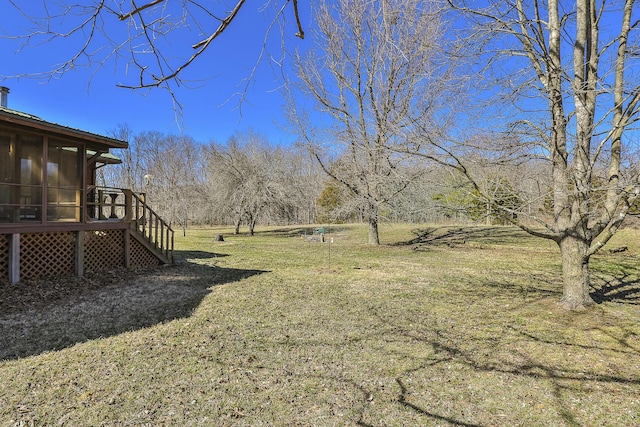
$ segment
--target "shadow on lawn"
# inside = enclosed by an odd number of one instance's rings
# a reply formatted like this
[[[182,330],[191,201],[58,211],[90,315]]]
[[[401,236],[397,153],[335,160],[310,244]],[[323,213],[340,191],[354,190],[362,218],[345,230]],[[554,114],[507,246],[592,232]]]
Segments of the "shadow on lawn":
[[[640,283],[637,278],[631,280],[621,279],[615,279],[606,283],[601,287],[592,292],[591,296],[596,303],[612,302],[636,305],[640,305]]]
[[[207,259],[212,259],[226,257],[230,256],[227,254],[222,254],[196,250],[197,251],[191,251],[184,250],[175,252],[175,257],[179,260]]]
[[[501,408],[484,407],[482,401],[466,401],[464,412],[454,404],[438,404],[438,396],[456,395],[460,392],[477,389],[478,384],[493,385],[498,395],[502,387],[508,389],[505,396],[508,402],[528,406],[531,411],[553,411],[557,420],[568,426],[583,425],[585,413],[576,409],[575,400],[582,394],[592,394],[594,399],[609,397],[619,405],[614,413],[624,406],[624,398],[635,401],[634,388],[640,386],[640,376],[636,374],[629,375],[629,370],[615,371],[603,368],[603,363],[592,365],[588,360],[609,358],[613,366],[624,361],[632,365],[640,359],[640,350],[633,344],[637,335],[634,326],[619,326],[619,332],[600,326],[597,320],[576,327],[566,326],[570,331],[566,336],[548,331],[528,331],[525,325],[505,325],[499,330],[491,319],[486,326],[471,325],[462,320],[455,319],[459,324],[442,329],[428,325],[417,327],[420,318],[398,325],[377,311],[374,315],[396,335],[393,340],[386,338],[388,342],[397,342],[401,336],[409,342],[418,342],[434,350],[428,359],[415,358],[416,366],[406,370],[395,378],[397,389],[397,402],[408,410],[425,418],[425,425],[432,422],[456,426],[478,427],[488,425],[499,425],[495,416]],[[584,338],[570,330],[598,331],[607,337],[598,342],[591,336]],[[575,358],[575,364],[561,362],[564,356],[572,353],[584,356]],[[388,358],[394,361],[404,354],[389,350]],[[606,402],[601,402],[604,406],[602,414],[607,413]],[[366,427],[372,426],[361,421],[357,424]],[[577,319],[582,313],[572,315]],[[507,421],[510,414],[503,414]],[[503,385],[494,385],[502,380]],[[474,333],[467,336],[469,329]]]
[[[596,255],[600,262],[592,262],[592,287],[591,296],[596,303],[612,302],[636,305],[640,305],[640,270],[638,266],[636,257],[620,256],[606,250]],[[471,242],[482,244],[507,244],[511,241],[518,244],[522,244],[523,239],[540,240],[515,227],[496,227],[471,226],[467,227],[441,227],[421,229],[413,231],[416,237],[408,241],[399,243],[396,245],[413,246],[415,251],[424,251],[431,247],[443,246],[456,247]],[[547,291],[549,297],[555,294],[560,295],[561,287],[556,291]],[[547,278],[539,278],[531,282],[547,281]]]
[[[302,236],[317,235],[322,233],[326,234],[330,234],[343,232],[346,228],[340,225],[331,225],[329,226],[298,226],[264,230],[259,230],[255,231],[255,235],[261,235],[277,237],[297,237]]]
[[[399,246],[415,246],[415,250],[423,250],[425,246],[437,246],[442,245],[451,246],[455,246],[473,241],[477,243],[490,244],[504,244],[510,241],[522,242],[522,239],[534,238],[516,227],[502,227],[492,226],[488,227],[480,226],[469,226],[465,227],[436,227],[432,228],[418,229],[413,232],[416,237],[410,240],[398,243]]]
[[[266,271],[223,268],[199,264],[190,260],[215,259],[218,255],[212,252],[176,252],[176,258],[185,260],[175,265],[135,271],[123,270],[79,278],[61,279],[26,283],[2,289],[4,296],[0,313],[0,360],[15,359],[66,348],[85,341],[112,336],[190,316],[213,287],[238,281]]]
[[[613,302],[634,305],[640,305],[640,269],[637,265],[637,259],[634,257],[625,257],[621,259],[613,255],[606,255],[603,259],[605,262],[603,266],[596,265],[592,270],[592,291],[590,295],[596,303]],[[606,271],[600,271],[606,267]]]
[[[469,423],[449,417],[430,412],[427,411],[419,406],[408,401],[409,390],[401,378],[396,378],[396,382],[400,389],[400,394],[398,400],[401,405],[433,420],[438,421],[443,421],[450,425],[468,427],[483,427],[479,424]]]

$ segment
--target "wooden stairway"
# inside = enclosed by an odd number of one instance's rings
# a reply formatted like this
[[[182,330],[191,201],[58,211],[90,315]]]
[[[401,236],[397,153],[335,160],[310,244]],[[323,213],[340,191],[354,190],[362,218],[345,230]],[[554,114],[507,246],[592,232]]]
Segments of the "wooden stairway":
[[[130,208],[126,210],[125,219],[130,221],[130,234],[140,243],[152,253],[164,264],[172,264],[174,261],[174,231],[169,224],[165,221],[152,209],[146,203],[143,195],[136,194],[129,190],[123,190],[125,197],[125,206]]]

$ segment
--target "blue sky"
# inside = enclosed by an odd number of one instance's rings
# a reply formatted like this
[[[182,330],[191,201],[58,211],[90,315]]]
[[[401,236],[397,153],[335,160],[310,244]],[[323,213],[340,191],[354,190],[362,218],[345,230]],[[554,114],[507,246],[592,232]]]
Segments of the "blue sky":
[[[151,130],[175,134],[185,133],[202,142],[214,141],[223,142],[237,130],[251,128],[267,136],[272,143],[288,144],[295,140],[295,136],[286,131],[286,121],[282,112],[284,101],[279,91],[282,82],[277,68],[267,55],[259,65],[258,71],[249,83],[245,81],[258,59],[273,11],[258,11],[262,4],[247,2],[229,28],[216,40],[209,50],[188,68],[184,76],[193,82],[174,91],[183,108],[182,122],[177,121],[172,98],[163,89],[137,90],[118,88],[115,84],[128,81],[123,64],[108,64],[96,72],[96,67],[75,69],[56,79],[44,81],[32,78],[5,78],[0,84],[10,88],[8,107],[36,115],[45,120],[101,134],[107,134],[119,124],[128,124],[136,133]],[[73,53],[72,48],[67,45],[44,44],[19,50],[20,42],[3,37],[0,41],[0,76],[5,76],[46,71]],[[0,35],[5,36],[26,33],[28,24],[18,16],[6,0],[0,0],[3,18],[0,22]],[[287,49],[303,48],[312,42],[294,37],[296,30],[290,4],[287,9],[285,35]],[[281,56],[281,30],[275,27],[269,39],[268,51],[275,58]],[[177,33],[171,40],[174,45],[191,46],[195,34]],[[309,9],[301,9],[303,25],[308,27],[311,21]],[[240,111],[240,98],[233,95],[246,90],[245,97]]]

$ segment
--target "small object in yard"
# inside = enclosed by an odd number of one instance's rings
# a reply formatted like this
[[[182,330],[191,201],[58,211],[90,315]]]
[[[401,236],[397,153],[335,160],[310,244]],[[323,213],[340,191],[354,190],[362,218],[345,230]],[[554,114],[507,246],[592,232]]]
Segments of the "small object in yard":
[[[617,253],[624,252],[628,250],[628,247],[626,246],[622,246],[620,247],[614,248],[609,251],[612,253]]]
[[[225,241],[224,240],[223,235],[221,234],[217,234],[216,236],[215,234],[214,241],[219,242]]]

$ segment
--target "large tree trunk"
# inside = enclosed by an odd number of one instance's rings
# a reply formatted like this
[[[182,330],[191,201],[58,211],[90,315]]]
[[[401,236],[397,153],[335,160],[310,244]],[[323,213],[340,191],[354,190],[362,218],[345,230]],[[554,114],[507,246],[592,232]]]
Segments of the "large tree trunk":
[[[369,221],[369,226],[368,243],[372,245],[380,245],[378,227],[378,223],[377,219],[373,218],[374,219],[370,218]]]
[[[590,289],[589,268],[589,256],[586,254],[590,246],[590,242],[580,238],[572,236],[567,236],[558,242],[560,248],[562,259],[563,287],[563,296],[560,302],[561,307],[571,310],[578,310],[594,304],[593,300],[589,294]]]
[[[378,222],[378,208],[374,204],[370,204],[369,207],[368,218],[369,228],[368,239],[368,243],[372,245],[379,245],[380,243],[379,239]]]

